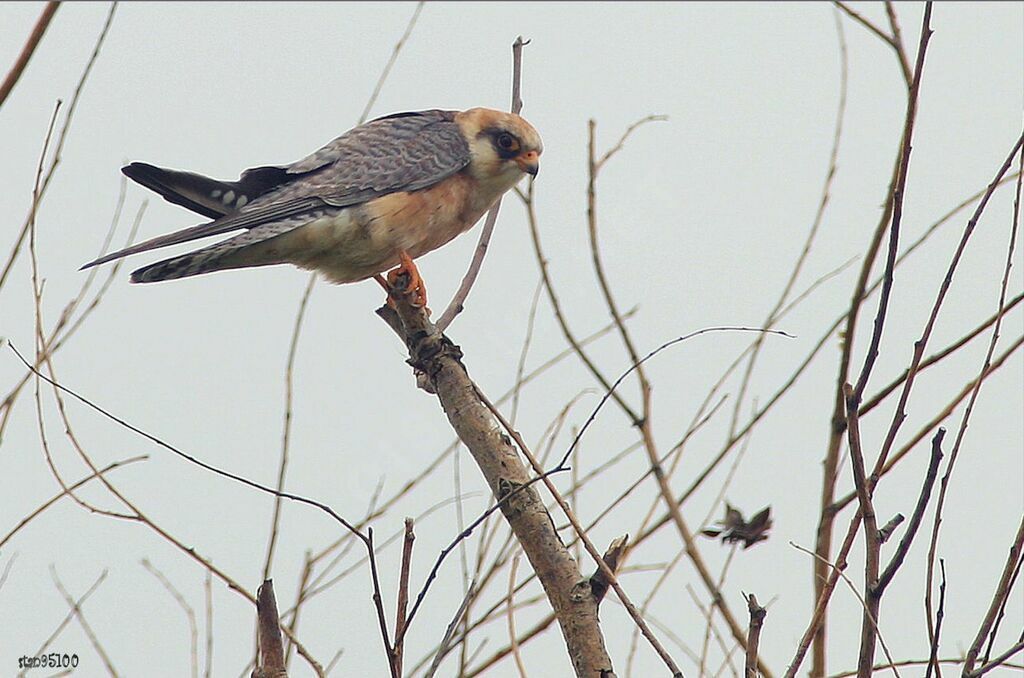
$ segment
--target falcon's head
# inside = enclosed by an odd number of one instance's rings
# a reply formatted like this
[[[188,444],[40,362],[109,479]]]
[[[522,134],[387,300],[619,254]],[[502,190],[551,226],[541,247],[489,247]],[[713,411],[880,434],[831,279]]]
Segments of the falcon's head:
[[[457,114],[455,118],[469,146],[472,159],[468,170],[476,179],[499,194],[507,190],[523,178],[524,174],[536,175],[539,169],[539,157],[544,150],[540,136],[529,122],[515,114],[484,108],[473,108]]]

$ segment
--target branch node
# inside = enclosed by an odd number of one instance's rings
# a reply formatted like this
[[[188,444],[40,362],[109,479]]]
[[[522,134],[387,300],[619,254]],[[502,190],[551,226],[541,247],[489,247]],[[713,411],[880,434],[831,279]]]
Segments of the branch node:
[[[626,551],[629,535],[627,534],[613,540],[604,554],[602,558],[612,573],[617,573],[619,562]],[[600,603],[606,593],[611,583],[600,567],[589,580],[590,590],[596,601]]]
[[[892,535],[895,530],[905,519],[902,513],[897,513],[894,517],[887,522],[883,527],[878,530],[879,543],[884,544]]]

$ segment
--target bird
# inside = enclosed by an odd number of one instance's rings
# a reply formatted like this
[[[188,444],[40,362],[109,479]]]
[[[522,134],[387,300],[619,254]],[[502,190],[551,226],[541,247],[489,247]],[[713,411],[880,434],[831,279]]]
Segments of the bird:
[[[387,291],[403,273],[414,305],[426,306],[426,288],[413,260],[447,243],[470,228],[506,192],[526,176],[537,176],[543,145],[537,130],[520,115],[479,107],[461,111],[436,109],[389,114],[355,127],[308,156],[291,164],[255,167],[244,171],[237,181],[222,181],[198,174],[134,162],[122,168],[122,174],[170,201],[210,220],[102,256],[84,265],[82,270],[134,254],[222,234],[243,231],[214,244],[139,268],[130,275],[133,283],[165,281],[229,269],[285,264],[319,272],[329,281],[340,285],[375,278]],[[395,266],[386,279],[380,275]]]

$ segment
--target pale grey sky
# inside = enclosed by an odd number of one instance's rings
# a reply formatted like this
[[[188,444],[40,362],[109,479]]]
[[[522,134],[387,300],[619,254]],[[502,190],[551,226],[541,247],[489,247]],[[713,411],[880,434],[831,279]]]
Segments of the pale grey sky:
[[[598,207],[605,263],[621,307],[641,306],[631,325],[641,352],[703,326],[760,324],[780,293],[817,209],[833,138],[841,60],[833,10],[828,4],[441,3],[428,4],[370,115],[426,108],[508,107],[511,43],[519,33],[532,41],[525,51],[523,114],[545,138],[536,207],[552,274],[576,332],[585,335],[608,320],[590,263],[585,220],[586,120],[597,119],[599,149],[609,147],[630,123],[651,113],[669,117],[639,130],[601,175]],[[110,223],[123,163],[136,160],[233,179],[245,167],[294,161],[353,126],[415,5],[408,3],[130,3],[121,5],[77,110],[59,170],[38,215],[38,248],[48,323],[77,291]],[[269,484],[277,478],[286,354],[306,273],[286,267],[227,272],[157,285],[129,286],[126,272],[161,255],[131,258],[93,317],[56,358],[59,379],[114,413],[208,462]],[[293,447],[286,488],[361,517],[382,477],[386,496],[453,438],[435,399],[414,388],[402,346],[372,312],[383,299],[376,284],[316,287],[296,363]],[[0,593],[0,675],[12,675],[18,656],[33,653],[67,611],[48,573],[52,564],[74,596],[80,595],[105,568],[110,575],[84,609],[122,676],[187,676],[189,632],[182,611],[139,561],[160,567],[202,615],[204,571],[146,528],[88,513],[65,499],[0,550],[0,573],[15,558]],[[1022,4],[936,4],[903,219],[906,243],[991,179],[1022,130]],[[773,600],[762,639],[763,658],[782,673],[809,618],[811,561],[787,542],[812,548],[838,352],[835,339],[756,432],[726,497],[749,512],[771,503],[776,523],[770,540],[735,557],[725,591],[732,608],[743,612],[742,590]],[[972,641],[1024,506],[1024,362],[1018,352],[983,390],[953,476],[940,545],[949,578],[943,654],[955,655]],[[153,519],[254,590],[260,580],[272,499],[202,471],[76,404],[70,405],[76,433],[99,464],[143,453],[151,458],[111,477]],[[903,119],[902,83],[892,53],[862,27],[842,19],[849,52],[848,108],[831,202],[797,290],[863,252],[878,217]],[[8,244],[28,214],[35,168],[55,99],[68,101],[108,10],[103,3],[63,5],[0,116],[0,211]],[[494,396],[512,385],[538,274],[522,205],[506,200],[487,262],[469,303],[450,331],[477,383]],[[308,607],[299,636],[322,661],[344,647],[336,676],[378,676],[387,673],[363,570]],[[749,336],[717,333],[675,348],[651,363],[658,442],[667,450]],[[995,311],[1012,210],[1011,189],[997,192],[971,243],[929,346],[938,350]],[[962,213],[900,269],[874,387],[888,383],[906,364],[968,215]],[[30,387],[18,402],[0,448],[0,537],[58,489],[42,454]],[[779,326],[798,338],[768,340],[744,408],[766,401],[848,302],[857,266],[824,285]],[[923,658],[923,534],[882,607],[882,632],[896,658]],[[318,549],[340,535],[337,525],[315,510],[287,504],[273,575],[282,609],[291,603],[306,548]],[[239,676],[251,652],[253,611],[241,597],[214,583],[214,675]],[[524,392],[518,421],[527,441],[535,441],[568,400],[596,383],[573,358]],[[942,368],[922,376],[911,400],[902,442],[979,370],[988,334]],[[704,624],[684,587],[703,591],[691,566],[682,563],[650,612],[698,652]],[[447,563],[407,644],[411,664],[435,643],[462,596],[458,558]],[[0,332],[24,352],[32,349],[31,270],[24,254],[0,294]],[[476,230],[419,262],[437,311],[456,288],[476,242]],[[911,513],[928,455],[923,446],[880,485],[879,514]],[[609,407],[583,442],[582,471],[595,467],[635,439],[620,413]],[[458,532],[450,504],[418,523],[413,582],[422,582],[436,553]],[[850,668],[855,659],[860,606],[845,588],[835,595],[831,668]],[[451,462],[376,525],[379,536],[454,494]],[[151,198],[140,234],[146,238],[194,223],[185,211],[130,184],[124,220]],[[43,5],[0,3],[0,72],[13,62]],[[681,491],[720,448],[732,402],[690,446],[673,483]],[[645,468],[639,454],[579,497],[586,522]],[[531,676],[569,675],[561,638],[553,628],[524,654]],[[542,299],[528,365],[535,366],[565,348],[548,304]],[[46,428],[58,466],[69,480],[84,475],[46,392]],[[611,599],[601,612],[615,666],[624,675],[631,624]],[[649,489],[592,530],[598,545],[635,528],[647,507]],[[51,648],[83,657],[78,676],[107,675],[80,628],[72,624]],[[487,504],[482,480],[469,459],[462,460],[463,511],[473,517]],[[667,533],[635,553],[631,565],[661,564],[674,556],[679,541]],[[694,526],[707,514],[725,477],[725,467],[683,509]],[[615,376],[629,365],[617,339],[609,336],[592,351],[606,372]],[[915,52],[922,5],[897,5],[907,43]],[[658,573],[638,570],[621,577],[626,590],[641,601]],[[658,659],[642,642],[634,676],[664,675]],[[2,393],[24,372],[6,348],[0,355]],[[864,436],[875,451],[892,410],[864,422]],[[392,547],[381,557],[385,590],[394,591],[399,553]],[[594,392],[573,409],[567,424],[581,425],[600,395]],[[1019,308],[1004,322],[1002,348],[1022,333]],[[718,573],[728,550],[706,541],[703,552]],[[692,660],[659,631],[688,677],[697,673]],[[1018,588],[1006,624],[1019,629],[1024,607]],[[498,623],[481,657],[503,645],[507,631]],[[850,574],[859,585],[862,547],[856,546]],[[864,15],[884,22],[882,5],[862,4]],[[1009,292],[1023,287],[1018,253]],[[951,446],[963,408],[946,421]],[[533,609],[516,619],[523,630],[540,614]],[[95,486],[82,494],[115,507]],[[517,675],[508,661],[488,675]],[[839,492],[852,487],[846,460]]]

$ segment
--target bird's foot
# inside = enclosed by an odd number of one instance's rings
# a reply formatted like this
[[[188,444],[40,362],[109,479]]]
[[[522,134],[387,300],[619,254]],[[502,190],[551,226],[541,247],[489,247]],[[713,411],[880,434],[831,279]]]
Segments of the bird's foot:
[[[399,251],[400,265],[387,273],[386,280],[379,275],[375,276],[376,281],[389,293],[389,303],[391,303],[391,292],[396,291],[412,297],[410,302],[414,307],[422,308],[426,306],[427,298],[424,282],[412,258],[405,251]]]

